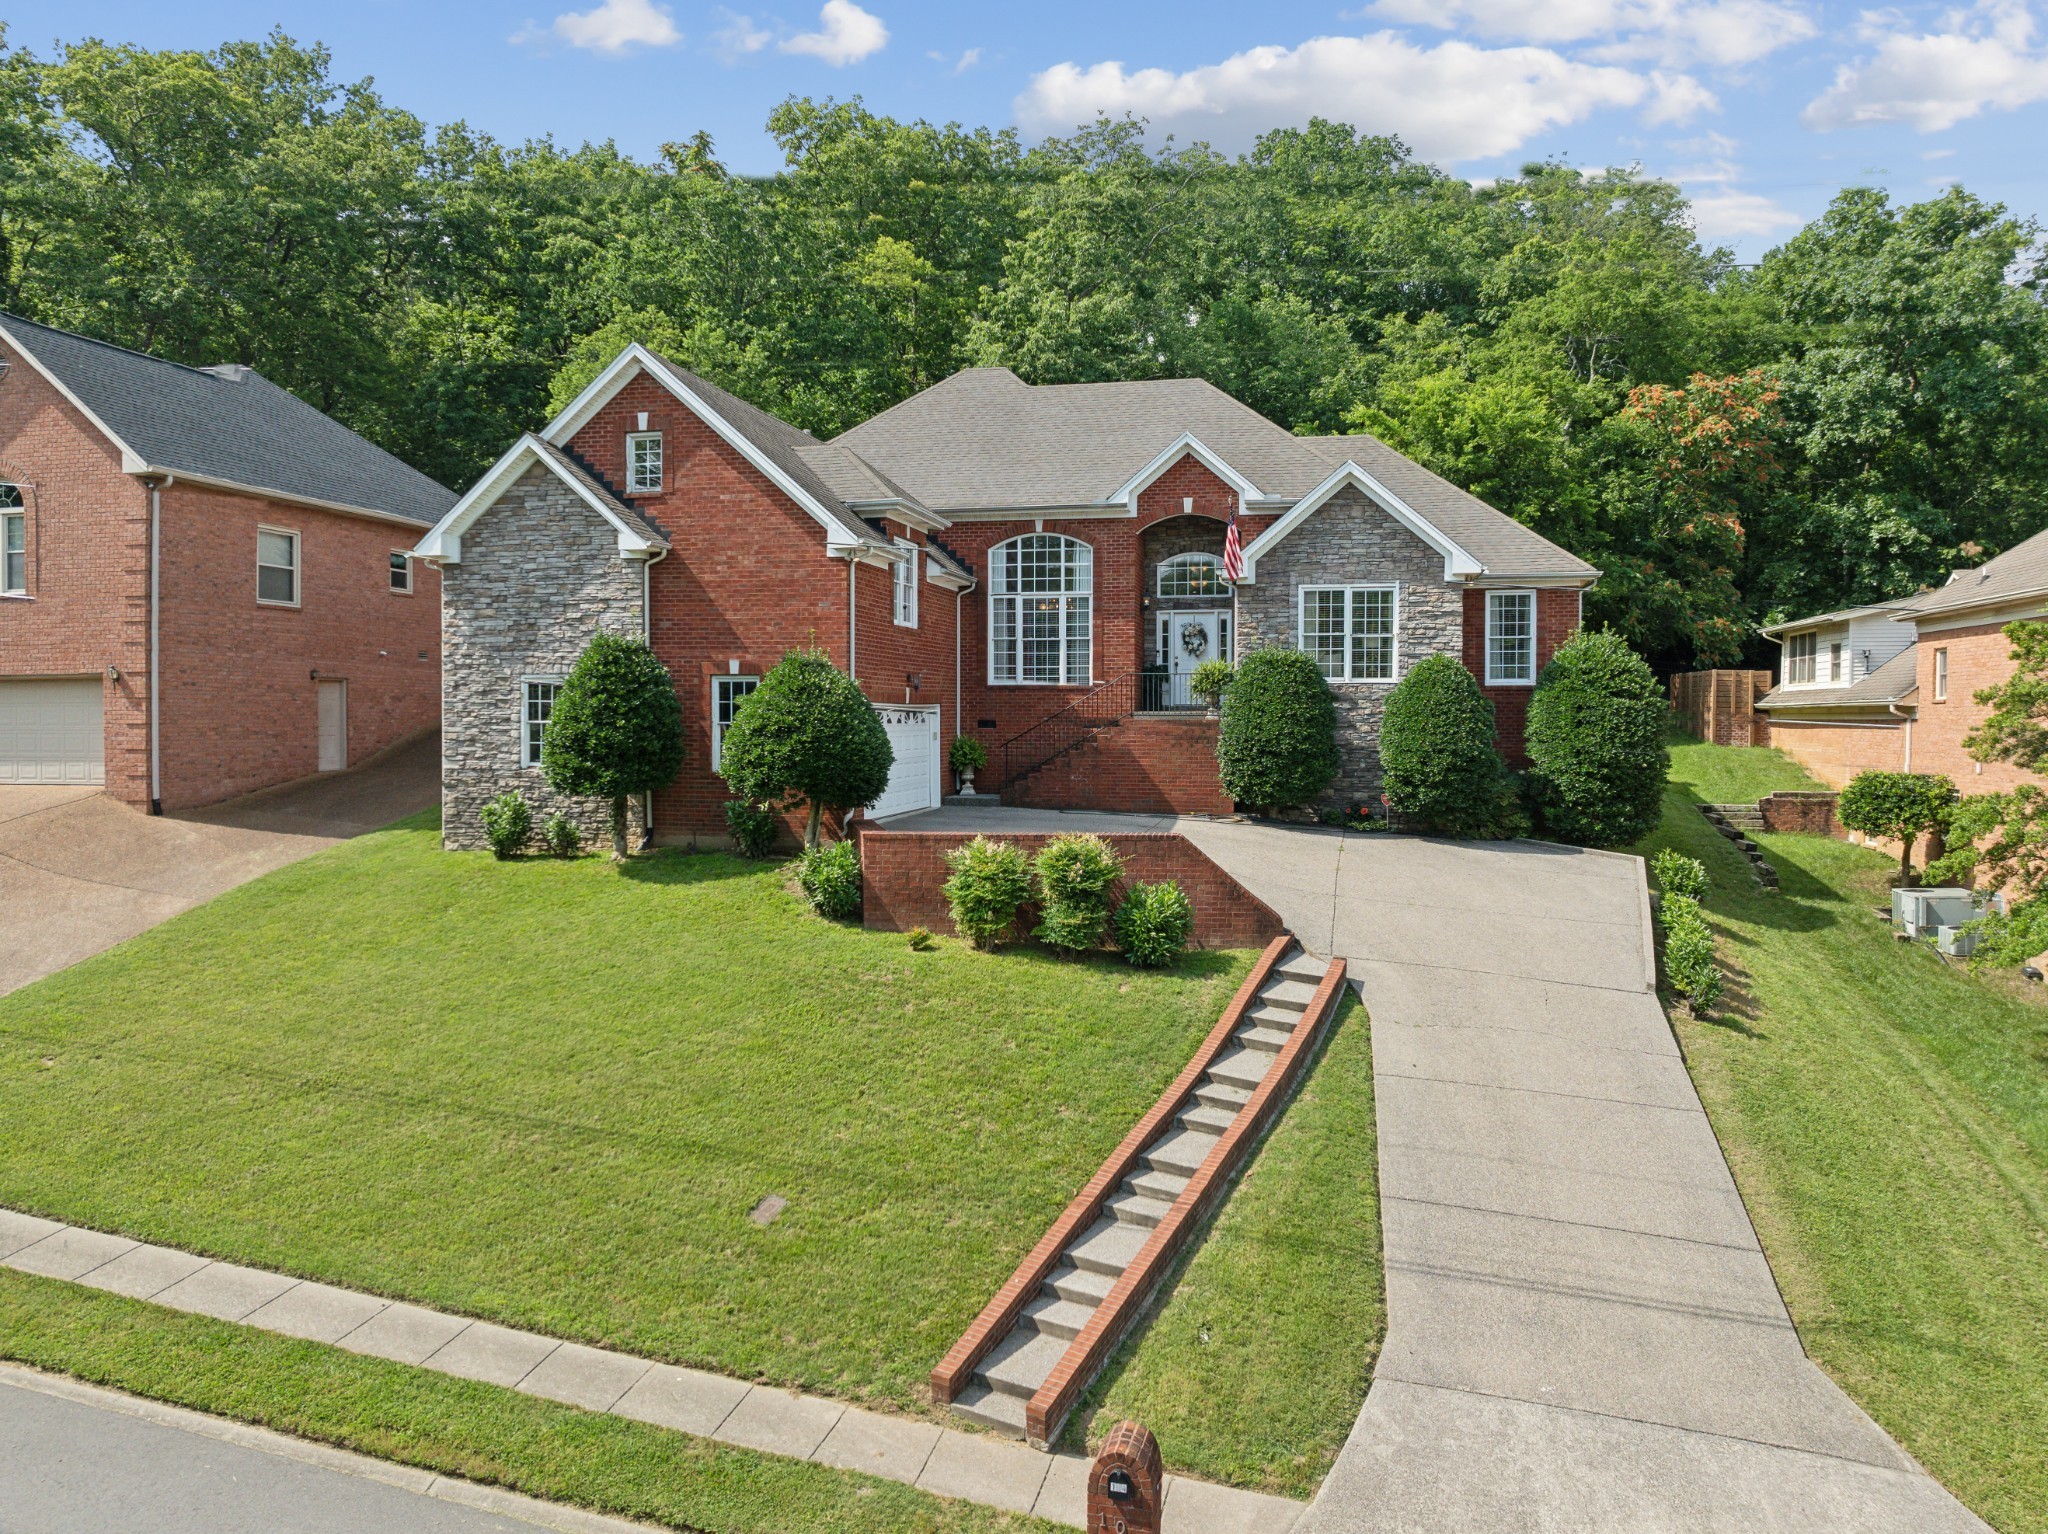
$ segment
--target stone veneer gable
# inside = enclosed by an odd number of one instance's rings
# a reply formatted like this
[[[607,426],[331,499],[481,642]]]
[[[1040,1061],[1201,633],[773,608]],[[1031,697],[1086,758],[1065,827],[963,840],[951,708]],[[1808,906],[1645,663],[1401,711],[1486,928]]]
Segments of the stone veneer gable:
[[[443,841],[450,850],[486,847],[479,814],[484,802],[509,789],[522,793],[533,807],[536,833],[545,817],[560,809],[580,824],[588,841],[609,842],[609,811],[604,801],[566,798],[549,790],[540,768],[521,765],[525,677],[566,674],[599,629],[634,638],[643,637],[644,566],[620,556],[614,528],[550,471],[536,463],[462,535],[462,562],[445,567],[443,579]],[[641,822],[637,804],[632,816],[636,838]]]
[[[1273,645],[1298,645],[1299,592],[1304,587],[1395,583],[1398,587],[1396,623],[1396,680],[1426,655],[1447,654],[1463,660],[1463,601],[1461,592],[1444,581],[1444,557],[1355,488],[1345,488],[1316,510],[1304,524],[1259,559],[1256,582],[1237,589],[1238,654]],[[1376,801],[1383,780],[1377,742],[1385,700],[1392,682],[1334,683],[1341,767],[1323,802]]]

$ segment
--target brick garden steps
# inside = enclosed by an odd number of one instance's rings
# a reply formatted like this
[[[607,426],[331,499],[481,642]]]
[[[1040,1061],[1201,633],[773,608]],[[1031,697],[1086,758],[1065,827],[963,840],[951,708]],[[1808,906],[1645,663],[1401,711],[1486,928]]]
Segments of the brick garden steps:
[[[1038,1442],[1048,1442],[1203,1219],[1221,1202],[1231,1178],[1268,1125],[1322,1027],[1334,1013],[1345,970],[1297,951],[1285,936],[1268,949],[1197,1055],[932,1376],[935,1394],[963,1418]]]
[[[1216,760],[1217,721],[1195,714],[1179,715],[1132,715],[1104,722],[1046,762],[1020,775],[1002,789],[1002,802],[1015,806],[1058,809],[1089,809],[1135,813],[1230,814],[1233,806],[1218,780]]]

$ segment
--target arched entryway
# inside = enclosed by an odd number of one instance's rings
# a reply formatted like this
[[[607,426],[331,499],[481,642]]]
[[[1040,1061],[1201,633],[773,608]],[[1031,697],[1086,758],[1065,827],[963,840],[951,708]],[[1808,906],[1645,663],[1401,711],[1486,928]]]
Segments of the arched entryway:
[[[1157,522],[1143,534],[1144,702],[1145,711],[1196,709],[1203,706],[1187,685],[1195,668],[1207,660],[1233,658],[1235,639],[1232,589],[1221,577],[1226,524],[1208,517],[1188,515]]]

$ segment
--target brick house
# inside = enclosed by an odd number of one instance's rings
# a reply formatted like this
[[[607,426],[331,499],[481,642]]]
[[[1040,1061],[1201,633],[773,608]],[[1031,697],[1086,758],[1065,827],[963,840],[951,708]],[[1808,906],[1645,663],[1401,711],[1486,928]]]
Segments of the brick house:
[[[628,348],[554,422],[519,440],[417,547],[444,572],[444,831],[451,846],[478,845],[480,803],[509,787],[552,809],[536,764],[554,687],[597,627],[646,637],[676,679],[686,725],[686,766],[649,807],[657,840],[722,837],[725,789],[715,770],[722,720],[788,647],[815,644],[858,679],[890,730],[898,765],[874,817],[938,803],[945,743],[958,733],[982,739],[993,762],[983,781],[1014,803],[1192,812],[1227,810],[1214,768],[1215,729],[1187,688],[1196,664],[1267,644],[1297,645],[1316,656],[1338,696],[1344,765],[1332,801],[1378,792],[1377,726],[1387,689],[1421,656],[1449,652],[1471,667],[1495,702],[1503,751],[1519,760],[1526,700],[1539,668],[1578,625],[1581,595],[1598,571],[1368,436],[1299,438],[1200,380],[1032,387],[1005,368],[969,369],[823,443],[639,346]],[[1235,514],[1244,546],[1242,579],[1223,579],[1226,524]]]
[[[0,784],[92,784],[136,808],[192,807],[353,762],[436,724],[439,705],[438,574],[409,558],[410,547],[455,496],[246,367],[190,368],[0,314]]]

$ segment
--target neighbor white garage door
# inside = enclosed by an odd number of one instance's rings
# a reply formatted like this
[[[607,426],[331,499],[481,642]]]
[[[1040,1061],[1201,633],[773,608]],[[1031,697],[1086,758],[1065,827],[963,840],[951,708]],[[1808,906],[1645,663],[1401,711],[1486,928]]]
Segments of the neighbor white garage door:
[[[876,710],[896,755],[884,796],[865,812],[871,817],[878,818],[939,806],[942,794],[939,709],[935,708],[877,706]]]
[[[104,784],[102,697],[102,682],[96,678],[37,680],[0,680],[0,784]]]

